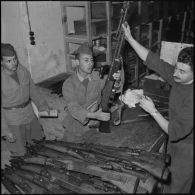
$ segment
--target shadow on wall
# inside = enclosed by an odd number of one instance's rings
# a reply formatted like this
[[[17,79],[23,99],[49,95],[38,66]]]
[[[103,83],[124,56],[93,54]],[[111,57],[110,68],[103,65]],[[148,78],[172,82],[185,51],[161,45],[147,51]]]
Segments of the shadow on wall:
[[[172,17],[169,23],[166,33],[165,37],[166,39],[166,41],[173,42],[180,42],[181,38],[182,23],[179,20],[176,15]]]

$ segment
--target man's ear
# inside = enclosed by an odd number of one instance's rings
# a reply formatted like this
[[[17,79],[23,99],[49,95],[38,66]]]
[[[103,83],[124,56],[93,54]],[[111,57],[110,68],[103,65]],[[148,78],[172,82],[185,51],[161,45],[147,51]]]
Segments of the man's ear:
[[[79,60],[78,59],[74,59],[72,62],[72,67],[75,68],[79,66]]]
[[[79,60],[77,59],[75,59],[75,65],[78,66],[79,66]]]

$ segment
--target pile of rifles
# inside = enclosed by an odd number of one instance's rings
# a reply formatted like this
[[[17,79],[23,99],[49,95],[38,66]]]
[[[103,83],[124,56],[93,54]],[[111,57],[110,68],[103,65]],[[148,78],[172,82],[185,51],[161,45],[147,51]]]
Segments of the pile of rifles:
[[[23,156],[12,157],[10,161],[10,165],[6,165],[4,169],[1,170],[1,181],[5,188],[12,194],[65,194],[76,193],[80,194],[111,193],[121,194],[132,193],[153,193],[156,189],[156,187],[169,179],[170,172],[167,166],[170,162],[170,157],[169,155],[156,152],[150,152],[140,149],[134,149],[126,147],[118,147],[101,145],[89,143],[75,143],[51,140],[34,141],[34,144],[27,147],[27,153]]]

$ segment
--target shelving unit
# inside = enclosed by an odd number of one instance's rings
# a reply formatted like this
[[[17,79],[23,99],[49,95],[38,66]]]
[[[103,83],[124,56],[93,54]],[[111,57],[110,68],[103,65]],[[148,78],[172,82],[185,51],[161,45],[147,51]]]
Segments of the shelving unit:
[[[64,33],[64,37],[65,53],[65,57],[67,64],[67,72],[72,72],[72,61],[74,58],[73,52],[71,50],[71,45],[76,44],[81,44],[84,42],[89,42],[90,45],[91,41],[91,25],[89,25],[89,21],[91,20],[91,17],[89,17],[90,9],[89,3],[85,1],[61,1],[62,16],[62,20]],[[85,9],[85,16],[87,28],[86,29],[86,35],[77,35],[69,32],[69,27],[68,23],[70,19],[69,18],[67,10],[67,8],[68,8],[72,7],[70,8],[77,7],[84,9]]]
[[[166,33],[168,29],[168,27],[173,16],[168,14],[163,17],[161,17],[157,18],[151,21],[149,20],[145,23],[141,21],[139,25],[138,25],[131,30],[136,32],[134,36],[138,42],[142,44],[145,47],[151,50],[160,54],[161,44],[162,40],[166,41]],[[139,57],[133,53],[135,52],[133,51],[129,51],[133,54],[129,54],[130,58],[131,68],[132,66],[131,71],[132,78],[127,81],[131,84],[134,84],[135,86],[139,86],[139,80],[143,78],[146,75],[150,74],[150,71],[145,67],[141,61],[137,59]],[[190,33],[192,28],[194,16],[193,15],[193,2],[191,8],[191,9],[184,11],[185,12],[175,13],[177,14],[182,25],[181,26],[181,39],[178,41],[185,43],[189,43],[190,41]],[[138,2],[138,12],[140,16],[143,8],[142,2]],[[133,61],[133,55],[135,59]],[[145,69],[145,71],[142,70]]]
[[[116,5],[122,4],[122,2],[100,1],[76,1],[78,2],[72,1],[61,1],[63,24],[64,32],[65,56],[68,66],[67,68],[68,72],[72,72],[75,66],[74,63],[74,51],[84,42],[88,42],[90,46],[94,48],[95,52],[104,53],[106,57],[104,64],[110,64],[112,59],[112,36],[117,31],[113,27],[113,18],[111,13],[113,4]],[[76,28],[73,33],[70,33],[68,27],[68,21],[71,20],[68,15],[67,9],[71,7],[83,8],[83,18],[77,21],[77,24],[81,26]],[[105,14],[102,10],[103,16],[98,17],[94,16],[93,10],[97,5],[101,6],[105,8]],[[104,51],[98,51],[98,47],[102,46],[105,48]],[[119,21],[120,17],[121,16],[117,16]],[[100,30],[98,32],[98,25]],[[75,31],[80,31],[80,33]],[[116,21],[116,16],[115,19]],[[71,21],[74,22],[76,21]]]
[[[67,69],[70,73],[74,68],[74,51],[84,42],[88,42],[93,48],[95,52],[93,53],[100,52],[98,53],[104,55],[103,63],[110,64],[112,60],[112,56],[114,52],[116,40],[114,38],[120,18],[120,12],[123,2],[109,1],[61,1],[62,13],[62,18],[64,30],[65,50],[65,55],[67,63]],[[166,41],[166,33],[172,17],[170,10],[166,10],[165,2],[160,2],[151,1],[147,2],[137,1],[132,1],[130,4],[129,12],[132,16],[133,20],[130,21],[130,25],[133,25],[132,29],[135,33],[133,34],[137,41],[150,50],[160,53],[161,42],[162,40]],[[143,64],[134,51],[130,50],[125,60],[128,64],[128,69],[131,78],[127,78],[126,81],[139,87],[139,80],[150,73],[150,72]],[[189,9],[181,12],[172,12],[179,17],[182,24],[181,31],[181,42],[189,43],[190,32],[192,28],[193,20],[193,2]],[[67,12],[67,7],[75,7],[83,9],[83,18],[79,19],[75,22],[76,19],[72,19],[75,26],[75,32],[69,32],[67,24],[69,20]],[[98,51],[98,47],[103,47],[104,51]],[[163,14],[160,12],[160,9],[163,9]],[[150,15],[145,13],[150,11]],[[136,25],[131,23],[136,21]],[[137,12],[135,15],[134,17],[133,12]],[[78,26],[75,25],[77,21]],[[158,9],[159,11],[153,12]],[[173,9],[177,10],[173,7]]]

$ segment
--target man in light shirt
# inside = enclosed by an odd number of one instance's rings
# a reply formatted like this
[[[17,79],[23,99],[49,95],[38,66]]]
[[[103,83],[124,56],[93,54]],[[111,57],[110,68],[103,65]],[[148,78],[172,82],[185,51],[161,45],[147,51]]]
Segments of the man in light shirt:
[[[12,153],[12,155],[23,155],[26,151],[25,144],[33,144],[32,139],[40,140],[44,136],[42,128],[34,112],[32,107],[31,100],[35,103],[39,111],[43,111],[45,110],[49,111],[49,107],[47,103],[41,95],[38,89],[35,85],[28,70],[23,66],[19,63],[16,52],[14,48],[11,44],[5,43],[7,44],[1,43],[1,77],[2,81],[1,90],[2,103],[1,107],[2,121],[3,124],[1,134],[6,140],[8,148]]]
[[[94,65],[93,56],[92,50],[87,43],[83,43],[77,50],[76,55],[76,60],[77,66],[76,70],[63,84],[62,91],[64,99],[66,103],[67,113],[67,117],[64,119],[63,124],[66,130],[70,132],[73,136],[74,141],[75,140],[80,137],[86,132],[90,130],[96,128],[97,131],[99,121],[110,121],[110,113],[102,112],[100,107],[101,95],[102,90],[105,84],[106,77],[101,79],[98,71],[93,70]],[[121,79],[120,78],[120,73],[116,73],[112,76],[117,80]],[[67,140],[66,139],[67,134],[65,133],[63,139]],[[68,138],[69,142],[72,138]]]

